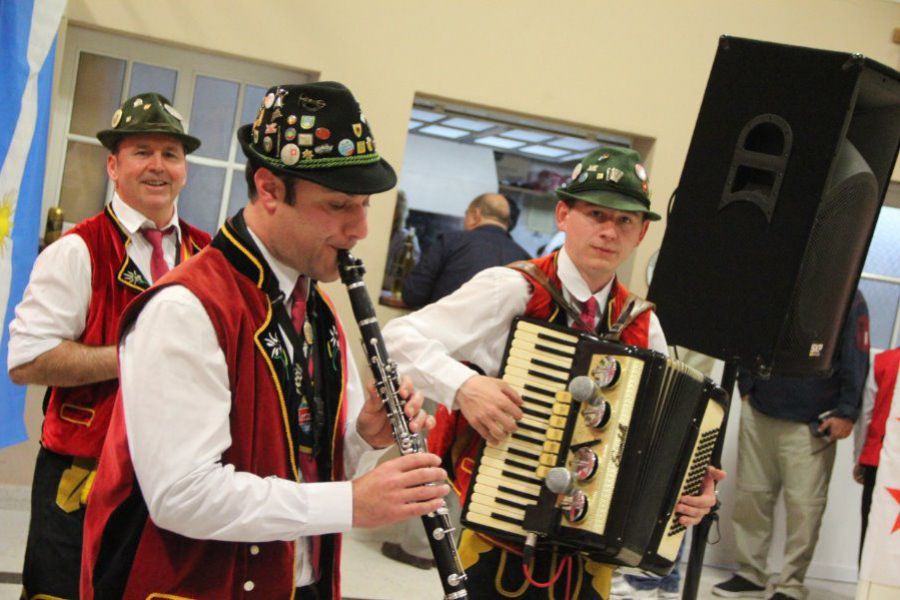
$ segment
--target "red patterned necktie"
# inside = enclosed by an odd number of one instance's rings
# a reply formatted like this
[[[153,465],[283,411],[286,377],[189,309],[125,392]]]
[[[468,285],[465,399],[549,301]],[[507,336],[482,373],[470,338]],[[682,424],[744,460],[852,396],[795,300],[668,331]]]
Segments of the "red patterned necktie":
[[[291,319],[295,330],[299,335],[299,339],[302,345],[303,327],[306,315],[308,292],[308,278],[302,275],[297,281],[291,296],[292,301],[291,310]],[[310,484],[319,480],[317,463],[313,454],[298,452],[299,458],[298,463],[304,481]],[[321,536],[309,536],[310,546],[310,560],[316,579],[320,576],[319,570],[321,551]],[[312,374],[312,365],[311,360],[307,366],[311,377]],[[303,348],[294,348],[294,353],[302,353]]]
[[[296,332],[302,335],[302,328],[306,312],[308,289],[307,278],[304,276],[300,276],[297,281],[291,296],[292,301],[291,312],[292,322]],[[298,347],[295,351],[302,351]]]
[[[170,270],[165,258],[162,242],[162,237],[174,232],[174,225],[162,230],[149,228],[140,230],[142,234],[152,246],[151,262],[150,264],[152,280],[155,283]]]
[[[594,296],[590,296],[583,304],[580,316],[581,323],[577,324],[577,328],[589,331],[594,331],[595,327],[595,322],[597,313],[598,303]]]

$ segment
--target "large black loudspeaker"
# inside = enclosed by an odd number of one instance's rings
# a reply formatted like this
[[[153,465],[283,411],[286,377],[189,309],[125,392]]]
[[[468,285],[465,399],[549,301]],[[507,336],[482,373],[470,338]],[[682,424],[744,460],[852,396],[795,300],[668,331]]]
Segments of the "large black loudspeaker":
[[[830,369],[839,334],[855,289],[900,145],[900,78],[896,71],[858,55],[790,46],[722,36],[673,203],[648,298],[654,301],[669,342],[739,363],[756,371],[790,375],[823,374]]]

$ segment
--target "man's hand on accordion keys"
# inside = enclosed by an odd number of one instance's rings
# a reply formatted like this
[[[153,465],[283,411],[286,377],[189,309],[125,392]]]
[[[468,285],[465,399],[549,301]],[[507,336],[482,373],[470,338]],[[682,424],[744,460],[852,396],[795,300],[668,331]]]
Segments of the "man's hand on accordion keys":
[[[369,381],[366,387],[368,393],[366,402],[357,418],[357,432],[372,448],[384,448],[394,443],[394,438],[391,424],[387,416],[382,399],[377,392],[373,381]],[[423,409],[424,398],[421,393],[415,391],[411,379],[403,376],[400,381],[399,395],[405,401],[404,411],[409,422],[409,429],[411,433],[424,433],[434,427],[436,420]]]
[[[717,482],[725,479],[726,475],[725,471],[709,466],[703,482],[700,495],[694,496],[685,495],[681,497],[675,507],[675,511],[680,515],[679,522],[685,526],[697,525],[713,508],[717,502],[715,486]]]
[[[520,407],[523,402],[518,393],[508,384],[500,379],[479,375],[474,375],[464,382],[456,392],[455,403],[471,426],[484,438],[492,444],[498,444],[508,435],[517,429],[516,421],[524,417]]]

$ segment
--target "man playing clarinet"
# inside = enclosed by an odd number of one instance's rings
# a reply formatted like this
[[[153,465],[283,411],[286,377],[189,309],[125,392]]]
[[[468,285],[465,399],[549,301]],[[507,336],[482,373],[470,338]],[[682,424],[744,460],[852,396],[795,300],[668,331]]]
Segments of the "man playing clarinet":
[[[377,527],[438,510],[447,485],[423,486],[446,477],[435,455],[418,453],[387,461],[365,475],[356,473],[361,456],[395,441],[379,397],[363,390],[337,314],[318,284],[338,279],[337,252],[349,249],[366,235],[369,195],[391,189],[397,181],[392,167],[377,153],[368,124],[350,90],[334,81],[269,88],[254,123],[243,126],[237,134],[247,160],[248,205],[226,223],[206,250],[166,276],[124,313],[119,347],[121,392],[109,430],[86,519],[81,598],[205,598],[340,599],[340,534],[354,527]],[[423,398],[404,382],[399,389],[412,432],[423,431],[431,420],[420,410]]]

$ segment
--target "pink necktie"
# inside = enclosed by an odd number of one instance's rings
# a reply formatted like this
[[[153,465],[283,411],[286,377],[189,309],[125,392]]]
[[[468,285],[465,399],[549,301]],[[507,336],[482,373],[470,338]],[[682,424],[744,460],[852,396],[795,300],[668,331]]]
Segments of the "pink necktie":
[[[303,334],[302,330],[306,312],[308,291],[308,279],[304,276],[300,276],[292,293],[291,320],[296,331],[302,338]],[[314,455],[299,452],[299,467],[304,481],[310,483],[319,481],[318,468]],[[321,555],[321,536],[310,536],[310,561],[317,580],[319,575]],[[312,364],[310,360],[308,368],[312,377]],[[302,348],[295,348],[294,353],[302,352]]]
[[[594,296],[590,296],[584,303],[580,315],[581,322],[579,328],[589,331],[594,331],[595,327],[595,321],[597,313],[598,303]]]
[[[141,229],[142,234],[152,246],[151,263],[151,275],[154,283],[169,271],[169,267],[165,260],[162,244],[162,237],[174,232],[174,226],[170,226],[164,230],[154,229]]]

